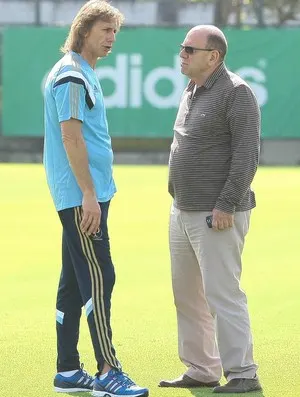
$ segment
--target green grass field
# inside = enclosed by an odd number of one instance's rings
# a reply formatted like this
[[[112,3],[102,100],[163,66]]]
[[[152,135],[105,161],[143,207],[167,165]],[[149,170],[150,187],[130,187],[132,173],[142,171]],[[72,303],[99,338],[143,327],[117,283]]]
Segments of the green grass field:
[[[177,341],[176,320],[172,297],[167,236],[169,208],[171,201],[167,193],[167,168],[159,166],[115,166],[115,177],[119,191],[112,202],[109,222],[113,257],[117,274],[117,281],[113,301],[113,319],[114,343],[124,368],[139,384],[148,386],[152,397],[163,397],[212,396],[211,390],[191,390],[160,389],[156,386],[160,379],[176,377],[182,373],[184,369],[177,356]],[[42,165],[0,165],[1,194],[0,198],[1,218],[1,269],[0,288],[1,300],[0,323],[0,396],[19,397],[54,397],[52,382],[55,371],[56,346],[55,337],[55,297],[60,268],[60,249],[61,229],[46,184]],[[254,336],[256,359],[260,366],[259,373],[265,392],[250,394],[254,396],[277,397],[300,397],[300,256],[299,252],[300,240],[300,168],[260,168],[254,184],[258,205],[253,213],[250,231],[245,247],[242,286],[247,292]],[[84,312],[80,344],[81,358],[89,372],[95,373],[95,365]]]

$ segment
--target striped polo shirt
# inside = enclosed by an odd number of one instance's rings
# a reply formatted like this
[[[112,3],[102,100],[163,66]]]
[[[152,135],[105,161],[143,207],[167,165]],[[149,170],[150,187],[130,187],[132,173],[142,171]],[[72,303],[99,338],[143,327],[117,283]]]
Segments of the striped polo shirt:
[[[204,85],[196,88],[194,82],[190,81],[182,96],[174,128],[174,134],[169,161],[169,192],[174,199],[174,206],[180,209],[190,211],[211,211],[215,208],[228,213],[233,213],[237,211],[245,211],[255,207],[255,196],[250,186],[257,169],[259,158],[260,130],[260,110],[255,95],[247,83],[238,76],[227,70],[223,62],[206,81]]]

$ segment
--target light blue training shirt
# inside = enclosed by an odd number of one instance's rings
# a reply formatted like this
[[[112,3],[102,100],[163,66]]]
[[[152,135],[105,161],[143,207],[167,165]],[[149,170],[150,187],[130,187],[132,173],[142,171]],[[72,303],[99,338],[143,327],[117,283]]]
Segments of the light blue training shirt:
[[[78,54],[70,51],[52,69],[46,81],[44,97],[45,111],[44,110],[45,126],[44,153],[44,165],[46,172],[47,180],[54,203],[57,211],[82,205],[83,196],[68,161],[62,140],[62,135],[60,125],[61,121],[66,121],[72,118],[80,120],[82,124],[82,132],[86,145],[90,172],[94,185],[98,201],[103,202],[109,201],[116,191],[112,173],[113,154],[111,144],[111,139],[109,135],[106,114],[101,87],[95,72],[87,62]]]

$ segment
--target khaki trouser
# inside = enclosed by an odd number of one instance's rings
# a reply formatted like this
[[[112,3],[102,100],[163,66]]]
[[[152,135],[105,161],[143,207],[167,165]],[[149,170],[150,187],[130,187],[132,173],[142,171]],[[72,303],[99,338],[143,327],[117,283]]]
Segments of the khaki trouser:
[[[253,360],[253,348],[247,304],[245,293],[240,288],[241,264],[241,256],[244,244],[244,239],[249,227],[250,211],[235,213],[234,227],[221,231],[215,231],[207,227],[205,218],[210,212],[182,211],[172,206],[171,210],[169,235],[172,271],[172,278],[174,298],[177,312],[178,326],[179,357],[188,368],[186,374],[192,378],[201,381],[210,382],[219,380],[222,374],[222,368],[228,380],[235,378],[251,378],[255,376],[258,367]]]

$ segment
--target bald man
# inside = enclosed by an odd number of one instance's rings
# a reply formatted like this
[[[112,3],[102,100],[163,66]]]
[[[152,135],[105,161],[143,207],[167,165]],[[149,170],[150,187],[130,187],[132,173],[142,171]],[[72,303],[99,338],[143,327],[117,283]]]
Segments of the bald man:
[[[253,92],[246,82],[226,68],[224,61],[227,50],[227,42],[223,33],[216,26],[197,26],[190,30],[180,47],[181,72],[190,79],[182,97],[174,127],[174,134],[169,163],[169,192],[173,198],[170,217],[169,236],[173,290],[178,322],[179,357],[188,369],[178,379],[160,382],[160,387],[213,387],[213,393],[242,393],[262,389],[256,374],[258,368],[253,359],[253,346],[246,297],[240,286],[240,280],[242,267],[241,260],[245,237],[248,231],[251,209],[255,207],[255,196],[250,187],[258,166],[260,133],[260,110]],[[219,382],[223,372],[227,382],[222,387]]]

